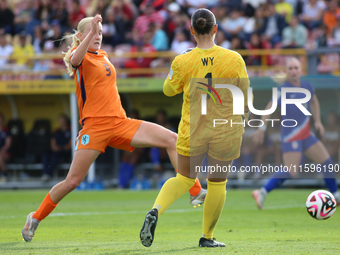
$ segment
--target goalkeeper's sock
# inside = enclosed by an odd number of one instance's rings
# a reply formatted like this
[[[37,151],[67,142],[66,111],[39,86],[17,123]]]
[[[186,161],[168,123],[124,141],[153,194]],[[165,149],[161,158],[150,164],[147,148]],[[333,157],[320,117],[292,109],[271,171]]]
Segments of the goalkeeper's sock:
[[[197,196],[200,192],[202,188],[200,182],[198,178],[197,177],[194,185],[195,186],[191,186],[193,187],[189,190],[189,194],[192,196]],[[177,169],[174,170],[177,172]]]
[[[156,208],[158,210],[158,214],[160,215],[176,200],[180,197],[186,192],[194,185],[195,181],[195,179],[191,179],[184,176],[178,173],[177,173],[176,177],[171,178],[165,182],[157,197],[155,202],[153,208]]]
[[[207,184],[208,182],[207,194],[205,200],[203,212],[203,237],[211,240],[213,237],[213,232],[215,228],[223,208],[225,202],[226,194],[226,181],[222,182],[210,182],[208,179]]]

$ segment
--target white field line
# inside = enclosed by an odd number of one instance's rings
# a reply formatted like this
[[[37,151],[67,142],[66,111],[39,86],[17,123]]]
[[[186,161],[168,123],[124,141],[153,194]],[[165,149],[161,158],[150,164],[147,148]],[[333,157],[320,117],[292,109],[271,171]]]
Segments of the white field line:
[[[103,215],[112,215],[133,214],[145,214],[148,212],[146,211],[114,211],[110,212],[90,212],[68,213],[52,213],[47,217],[58,217],[77,216],[82,216]],[[293,205],[272,206],[268,206],[263,209],[266,210],[275,210],[279,209],[298,208],[304,208],[304,205],[299,204],[295,204]],[[170,209],[165,212],[167,213],[182,213],[194,211],[203,211],[203,207],[199,208],[187,209]],[[27,216],[28,215],[24,216],[0,216],[0,220],[1,219],[26,218]],[[245,208],[245,210],[258,210],[258,209],[254,207],[255,208]]]

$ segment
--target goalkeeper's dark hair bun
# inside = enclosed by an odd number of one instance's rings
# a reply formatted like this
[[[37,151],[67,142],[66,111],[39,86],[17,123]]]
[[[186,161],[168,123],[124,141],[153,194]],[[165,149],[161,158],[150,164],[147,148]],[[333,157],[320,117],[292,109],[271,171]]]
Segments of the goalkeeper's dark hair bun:
[[[206,25],[207,22],[205,18],[198,18],[196,21],[196,26],[200,29],[204,29]]]
[[[196,32],[199,34],[203,35],[205,34],[209,34],[213,27],[216,23],[216,21],[215,17],[213,13],[207,9],[201,8],[203,9],[199,9],[194,12],[191,18],[191,24]]]

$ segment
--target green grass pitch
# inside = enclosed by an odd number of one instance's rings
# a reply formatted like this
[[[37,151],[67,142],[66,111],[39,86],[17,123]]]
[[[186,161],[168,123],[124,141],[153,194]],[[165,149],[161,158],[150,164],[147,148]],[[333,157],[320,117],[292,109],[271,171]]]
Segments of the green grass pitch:
[[[189,203],[189,195],[186,194],[173,204],[166,213],[160,217],[156,231],[154,244],[149,248],[143,247],[139,240],[139,231],[141,227],[146,213],[152,205],[157,195],[157,191],[142,191],[138,192],[109,190],[96,192],[76,191],[67,196],[58,206],[49,217],[41,223],[31,243],[26,243],[22,240],[21,233],[27,214],[37,208],[48,191],[0,191],[0,254],[179,254],[296,254],[340,254],[340,212],[336,212],[330,219],[323,221],[317,221],[309,216],[305,208],[305,200],[312,190],[278,190],[271,193],[267,198],[264,211],[258,211],[252,198],[250,190],[228,190],[224,209],[214,234],[218,241],[226,242],[227,248],[198,248],[198,241],[201,235],[201,229],[203,209],[199,207],[194,210]]]

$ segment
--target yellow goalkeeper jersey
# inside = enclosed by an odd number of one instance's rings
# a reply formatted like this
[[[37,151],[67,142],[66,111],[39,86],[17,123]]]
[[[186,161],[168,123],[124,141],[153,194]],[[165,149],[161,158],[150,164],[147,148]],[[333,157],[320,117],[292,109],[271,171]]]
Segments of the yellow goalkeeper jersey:
[[[185,156],[193,156],[189,149],[196,148],[203,144],[213,143],[222,140],[226,142],[234,140],[241,137],[244,132],[243,124],[236,124],[231,127],[229,123],[242,123],[242,115],[233,115],[233,97],[231,91],[225,88],[215,88],[216,84],[226,84],[236,86],[243,92],[244,98],[244,105],[247,106],[247,90],[249,86],[249,80],[244,61],[238,53],[215,45],[209,49],[195,48],[191,50],[190,49],[175,58],[171,66],[170,72],[164,84],[163,91],[168,96],[183,93],[182,117],[179,126],[177,145],[177,152]],[[227,123],[222,125],[214,125],[217,119],[224,120],[219,123]],[[206,95],[206,106],[203,106],[203,95]],[[202,114],[202,107],[206,108],[205,114]]]

